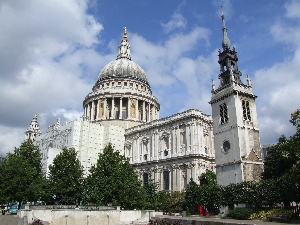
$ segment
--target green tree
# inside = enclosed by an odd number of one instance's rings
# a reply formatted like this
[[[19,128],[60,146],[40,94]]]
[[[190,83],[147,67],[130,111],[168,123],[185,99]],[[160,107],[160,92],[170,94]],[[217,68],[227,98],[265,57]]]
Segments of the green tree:
[[[200,185],[217,185],[217,182],[216,173],[215,173],[212,171],[208,170],[206,173],[202,173],[199,177]]]
[[[199,205],[199,185],[192,179],[191,179],[188,185],[186,190],[185,199],[187,210],[189,210],[192,214],[196,214],[197,213],[197,209]]]
[[[157,192],[158,188],[158,184],[154,182],[154,180],[150,178],[146,184],[143,187],[146,193],[146,201],[144,205],[144,208],[147,209],[153,209],[157,210],[158,200],[158,194]]]
[[[269,198],[268,202],[283,202],[288,207],[291,201],[300,202],[300,198],[298,193],[300,192],[300,185],[299,183],[300,177],[300,123],[300,109],[291,114],[291,118],[290,122],[296,127],[296,133],[288,139],[284,136],[279,137],[279,142],[268,150],[268,155],[266,159],[264,171],[262,174],[262,178],[268,182],[274,191],[275,187],[271,186],[276,183],[276,187],[281,189],[276,191],[279,194],[271,201]]]
[[[133,168],[125,158],[119,152],[114,150],[111,144],[108,144],[104,149],[102,154],[100,154],[96,164],[90,168],[90,173],[87,178],[87,192],[86,201],[92,203],[103,205],[111,204],[114,205],[118,205],[126,209],[142,208],[145,203],[146,199],[146,194],[145,189],[141,186],[141,182],[138,177]]]
[[[7,163],[7,157],[4,157],[0,156],[0,182],[1,180],[0,185],[0,204],[3,204],[8,202],[7,200],[7,196],[5,195],[6,183],[4,182],[6,174],[5,169],[6,171]]]
[[[83,194],[85,189],[84,185],[83,168],[80,164],[80,162],[77,157],[77,153],[74,148],[67,149],[65,146],[60,154],[55,157],[53,161],[53,164],[49,166],[49,183],[51,187],[51,193],[55,202],[59,202],[63,204],[75,204],[81,201],[83,197]]]
[[[19,148],[15,148],[14,153],[8,153],[7,158],[5,163],[4,174],[2,178],[2,181],[4,185],[3,191],[2,193],[6,196],[8,201],[17,201],[21,203],[28,201],[33,201],[42,200],[44,196],[45,181],[45,177],[42,171],[41,156],[38,147],[34,146],[32,140],[25,140]]]
[[[169,197],[165,200],[165,207],[164,211],[170,214],[171,213],[179,213],[183,211],[184,211],[185,203],[185,192],[183,191],[175,191],[171,193],[170,193]]]

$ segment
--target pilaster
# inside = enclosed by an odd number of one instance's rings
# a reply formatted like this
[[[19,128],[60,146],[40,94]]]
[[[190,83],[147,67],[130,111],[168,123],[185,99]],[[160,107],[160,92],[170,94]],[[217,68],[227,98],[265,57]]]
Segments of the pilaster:
[[[120,112],[119,119],[122,119],[122,106],[123,108],[122,103],[122,97],[120,97],[120,111],[119,109]]]

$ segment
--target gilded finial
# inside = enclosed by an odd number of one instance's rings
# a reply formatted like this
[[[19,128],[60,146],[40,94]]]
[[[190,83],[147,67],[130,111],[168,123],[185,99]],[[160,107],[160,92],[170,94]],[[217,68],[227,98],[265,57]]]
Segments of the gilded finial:
[[[124,36],[127,36],[127,28],[126,27],[122,28],[124,29]]]

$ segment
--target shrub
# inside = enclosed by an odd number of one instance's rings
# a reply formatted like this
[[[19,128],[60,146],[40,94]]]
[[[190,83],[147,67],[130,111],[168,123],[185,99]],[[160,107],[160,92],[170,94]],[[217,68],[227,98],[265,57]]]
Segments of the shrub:
[[[250,215],[252,216],[248,217],[251,219],[267,219],[270,214],[275,213],[287,213],[291,219],[292,215],[293,217],[293,212],[291,210],[281,209],[274,209],[266,211],[263,210],[256,212]]]
[[[253,209],[245,208],[237,208],[232,210],[228,213],[228,215],[226,216],[233,218],[233,219],[244,220],[250,219],[250,217],[254,212],[254,210]]]

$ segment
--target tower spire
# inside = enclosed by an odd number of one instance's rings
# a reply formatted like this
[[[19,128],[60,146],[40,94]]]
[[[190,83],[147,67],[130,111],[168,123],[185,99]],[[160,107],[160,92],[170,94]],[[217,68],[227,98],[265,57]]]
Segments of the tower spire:
[[[127,29],[128,28],[124,27],[124,34],[120,44],[118,48],[119,48],[119,53],[117,57],[117,59],[125,58],[131,60],[130,51],[130,46],[128,40],[127,33]]]
[[[222,17],[221,15],[222,20],[222,24],[223,26],[222,31],[223,29],[223,35],[222,46],[224,50],[226,49],[230,49],[230,41],[228,37],[227,30],[225,22],[225,19],[224,12],[222,12]]]

